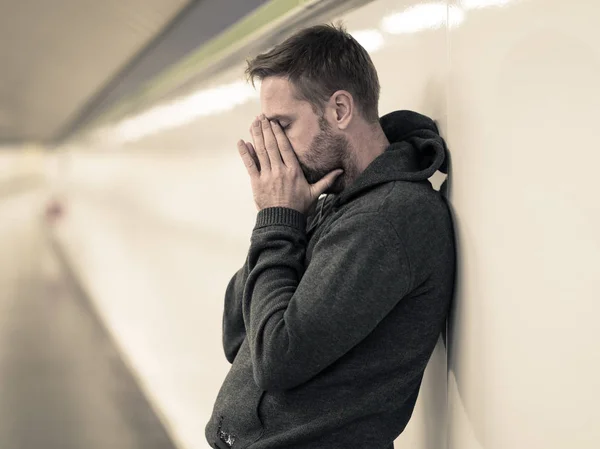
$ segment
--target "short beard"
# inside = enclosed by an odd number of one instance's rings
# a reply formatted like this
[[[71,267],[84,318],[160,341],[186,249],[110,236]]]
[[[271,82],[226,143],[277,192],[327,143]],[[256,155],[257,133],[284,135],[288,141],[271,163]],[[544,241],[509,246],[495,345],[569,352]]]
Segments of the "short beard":
[[[304,174],[308,182],[313,185],[333,170],[340,168],[344,169],[344,173],[335,178],[334,182],[330,188],[324,192],[337,194],[344,190],[350,175],[355,166],[352,160],[350,148],[350,144],[345,136],[334,134],[325,118],[321,116],[319,119],[319,124],[320,132],[313,140],[305,157],[308,165],[300,163]]]

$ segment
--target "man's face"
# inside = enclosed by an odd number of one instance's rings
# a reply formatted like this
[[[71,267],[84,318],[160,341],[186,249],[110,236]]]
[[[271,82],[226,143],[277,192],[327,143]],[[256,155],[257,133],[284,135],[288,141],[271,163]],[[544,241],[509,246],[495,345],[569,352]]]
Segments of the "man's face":
[[[279,77],[266,77],[261,84],[261,103],[262,111],[268,119],[279,122],[287,136],[297,157],[303,172],[308,182],[313,184],[332,171],[339,168],[345,169],[345,173],[339,176],[325,193],[340,193],[346,186],[346,175],[352,172],[353,167],[350,156],[347,139],[342,135],[334,132],[326,119],[316,114],[309,102],[297,99],[294,94],[294,87],[287,79]]]

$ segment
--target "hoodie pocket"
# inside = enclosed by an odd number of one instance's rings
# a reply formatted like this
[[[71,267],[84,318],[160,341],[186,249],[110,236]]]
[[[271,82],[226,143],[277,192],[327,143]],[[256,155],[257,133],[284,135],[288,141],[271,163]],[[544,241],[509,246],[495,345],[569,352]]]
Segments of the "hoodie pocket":
[[[245,449],[251,444],[260,439],[264,431],[263,424],[258,413],[260,403],[265,391],[259,388],[254,381],[251,360],[245,339],[236,358],[218,393],[211,418],[205,429],[206,439],[213,448],[224,449]]]

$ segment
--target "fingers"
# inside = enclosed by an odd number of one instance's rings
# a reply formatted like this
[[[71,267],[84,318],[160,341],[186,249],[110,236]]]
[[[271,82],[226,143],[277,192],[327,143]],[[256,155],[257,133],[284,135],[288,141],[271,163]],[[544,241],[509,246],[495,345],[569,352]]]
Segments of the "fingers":
[[[237,145],[239,153],[245,165],[250,176],[259,176],[259,170],[256,163],[254,159],[250,153],[248,147],[243,140],[239,140]]]
[[[261,170],[261,167],[259,161],[252,143],[248,142],[245,142],[245,144],[249,153],[252,157],[257,166],[259,171]]]
[[[251,133],[254,145],[255,151],[257,156],[262,170],[270,170],[271,166],[264,139],[262,129],[261,121],[256,118],[251,127]]]
[[[315,199],[317,198],[329,188],[333,185],[334,181],[343,173],[343,170],[339,169],[333,171],[329,173],[320,180],[314,184],[310,186],[311,190],[312,198]]]
[[[261,123],[261,127],[263,136],[263,140],[269,157],[270,163],[272,168],[276,166],[282,166],[283,163],[277,141],[274,134],[272,129],[271,124],[266,118],[263,113],[259,118]]]
[[[280,155],[284,164],[288,167],[294,167],[299,165],[296,155],[287,136],[279,124],[273,120],[271,123],[272,131],[276,140],[277,145],[279,149]]]

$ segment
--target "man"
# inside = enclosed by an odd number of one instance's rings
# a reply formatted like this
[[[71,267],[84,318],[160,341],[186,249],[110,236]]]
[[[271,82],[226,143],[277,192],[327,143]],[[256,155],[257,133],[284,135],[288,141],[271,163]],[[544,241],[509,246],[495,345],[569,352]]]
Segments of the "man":
[[[393,448],[393,441],[404,430],[413,410],[426,364],[442,331],[453,291],[455,251],[451,217],[446,202],[427,180],[438,169],[444,169],[445,145],[431,119],[411,111],[397,111],[378,119],[379,81],[369,54],[341,27],[323,25],[305,29],[248,63],[249,79],[261,79],[261,115],[251,124],[252,143],[240,141],[237,148],[248,170],[258,214],[246,263],[233,277],[226,290],[223,323],[224,354],[232,365],[218,394],[211,418],[204,431],[212,448],[257,449],[320,449]]]

